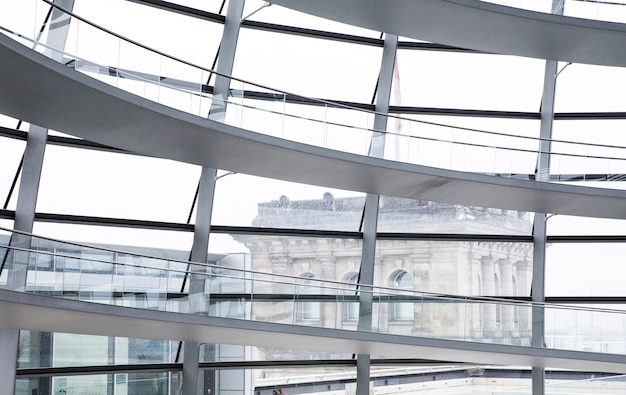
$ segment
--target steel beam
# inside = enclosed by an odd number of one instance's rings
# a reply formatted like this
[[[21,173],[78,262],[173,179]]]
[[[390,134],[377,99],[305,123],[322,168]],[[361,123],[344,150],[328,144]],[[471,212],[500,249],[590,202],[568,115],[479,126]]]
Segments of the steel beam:
[[[558,62],[553,60],[547,60],[545,66],[543,91],[540,114],[540,146],[537,163],[535,180],[542,182],[550,182],[550,177],[551,143],[554,118],[554,104]],[[547,217],[545,213],[536,213],[534,218],[533,237],[533,278],[531,292],[532,302],[545,303],[545,254],[547,237],[546,226]],[[545,310],[541,307],[533,307],[532,312],[532,337],[531,342],[534,347],[544,347],[545,327]],[[532,395],[545,395],[545,367],[532,366]],[[563,0],[552,0],[552,13],[563,15]]]
[[[360,282],[359,320],[358,331],[372,331],[372,297],[371,288],[367,287],[373,285],[379,199],[379,194],[367,194],[366,198],[363,234],[362,257],[360,272]],[[384,156],[387,122],[387,116],[379,114],[385,114],[389,111],[391,91],[398,40],[398,36],[386,34],[385,37],[375,107],[377,114],[374,120],[374,132],[372,136],[369,155],[380,158]],[[357,354],[357,382],[356,395],[370,395],[370,354]]]
[[[202,168],[199,186],[198,203],[194,231],[194,240],[191,253],[191,261],[196,262],[206,263],[211,227],[211,220],[217,173],[217,169],[204,166]],[[234,63],[235,53],[244,4],[244,0],[231,0],[229,3],[219,53],[217,72],[223,75],[231,75]],[[197,390],[200,344],[195,342],[185,342],[184,350],[182,395],[195,395]],[[230,88],[230,79],[222,76],[217,75],[213,94],[213,101],[207,117],[212,120],[223,121],[226,114],[227,101]],[[205,282],[205,275],[191,275],[189,294],[190,299],[194,299],[200,311],[206,311]],[[192,271],[197,272],[207,270],[204,266],[191,265]]]
[[[48,129],[30,124],[24,156],[14,222],[14,229],[30,233],[33,229],[37,199],[48,133]],[[15,377],[16,373],[19,339],[19,329],[5,329],[0,331],[0,369],[5,374],[0,383],[0,394],[13,394],[15,390]],[[56,48],[63,48],[67,40],[70,19],[56,8],[53,11],[46,43]],[[13,264],[9,272],[9,286],[15,290],[24,290],[26,283],[28,256],[22,253],[13,256]],[[11,245],[31,244],[28,237],[19,236],[11,239]],[[69,10],[73,8],[74,0],[59,0],[59,5]]]

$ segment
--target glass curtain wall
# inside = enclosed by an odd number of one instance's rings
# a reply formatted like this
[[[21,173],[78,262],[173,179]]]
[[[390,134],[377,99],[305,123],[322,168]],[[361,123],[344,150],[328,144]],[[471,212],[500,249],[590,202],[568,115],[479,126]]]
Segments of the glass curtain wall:
[[[388,121],[388,142],[384,158],[487,174],[502,174],[532,180],[536,167],[535,140],[515,147],[521,150],[504,158],[484,154],[472,145],[450,153],[450,141],[495,146],[512,143],[512,136],[538,137],[544,68],[542,60],[437,48],[426,42],[401,38],[397,52],[390,112],[402,118]],[[302,322],[337,322],[345,329],[356,330],[358,307],[349,296],[358,282],[361,265],[365,193],[217,171],[208,261],[222,266],[301,277],[300,286],[312,296],[323,292],[310,284],[316,279],[346,282],[343,304],[288,300],[270,304],[262,312],[272,321],[297,304]],[[51,131],[44,159],[34,233],[182,260],[189,259],[197,208],[198,166],[81,145],[81,141],[60,141],[63,131]],[[375,265],[375,285],[398,289],[456,295],[529,299],[532,276],[532,213],[413,200],[382,195],[379,208]],[[373,109],[383,49],[383,34],[327,21],[254,0],[247,0],[234,62],[233,76],[290,93]],[[74,11],[85,18],[150,47],[207,68],[216,67],[228,1],[181,1],[173,2],[75,0]],[[548,219],[547,299],[575,297],[577,305],[603,306],[597,296],[611,297],[619,308],[626,298],[619,283],[626,227],[618,220],[553,216]],[[625,117],[624,69],[561,63],[556,86],[554,139],[619,146]],[[177,340],[132,339],[21,331],[19,368],[182,363],[182,343]],[[370,136],[355,132],[351,126],[372,129],[374,114],[359,112],[258,95],[245,100],[246,106],[275,112],[245,117],[229,108],[228,116],[239,116],[238,126],[298,141],[359,153],[367,152]],[[493,338],[508,344],[528,344],[528,318],[511,307],[492,311],[476,305],[461,312],[455,303],[426,304],[414,310],[404,300],[380,300],[374,325],[397,334],[421,333],[426,336]],[[19,380],[17,394],[130,394],[134,393],[177,394],[180,388],[180,368],[157,373],[112,373],[89,376],[53,376]],[[208,366],[201,373],[197,393],[264,394],[281,387],[286,393],[297,386],[320,393],[310,372],[299,368],[240,370]],[[27,124],[2,116],[0,136],[0,226],[11,229],[20,187],[20,160],[26,146]],[[253,360],[283,361],[349,359],[349,355],[292,350],[205,344],[200,351],[200,363]],[[550,171],[553,181],[621,189],[626,169],[616,164],[583,166],[570,156],[553,160]],[[197,76],[144,59],[132,59],[124,68],[212,86],[215,77]],[[322,132],[308,129],[302,120],[281,115],[287,110],[325,119],[328,124]],[[106,50],[90,42],[69,41],[66,45],[84,56],[100,56]],[[321,367],[311,369],[316,372],[351,375],[355,367]],[[553,317],[548,326],[553,342],[563,342],[565,334],[554,329],[561,317]],[[462,333],[450,323],[462,314],[472,322]],[[234,282],[217,291],[241,296],[247,292]],[[212,308],[234,311],[242,305],[215,302]],[[457,128],[469,128],[495,134],[461,134]],[[245,85],[247,91],[267,93],[264,88]],[[399,376],[376,382],[383,388]],[[581,157],[596,154],[583,146]],[[603,350],[610,345],[589,345]],[[624,331],[620,322],[615,335]]]

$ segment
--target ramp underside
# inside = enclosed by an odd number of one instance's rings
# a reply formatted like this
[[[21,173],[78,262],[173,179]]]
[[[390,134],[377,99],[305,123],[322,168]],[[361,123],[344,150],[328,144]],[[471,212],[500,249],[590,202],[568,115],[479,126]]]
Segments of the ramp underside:
[[[623,24],[569,17],[531,11],[474,0],[397,0],[391,1],[369,0],[271,0],[272,3],[317,16],[369,29],[432,42],[493,53],[611,66],[626,66],[626,52],[622,50],[626,44],[626,28]]]

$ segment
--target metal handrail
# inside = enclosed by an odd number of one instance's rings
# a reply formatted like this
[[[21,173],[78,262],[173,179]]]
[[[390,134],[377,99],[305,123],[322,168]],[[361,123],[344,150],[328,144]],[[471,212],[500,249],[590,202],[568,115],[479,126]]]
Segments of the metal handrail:
[[[28,248],[5,245],[0,245],[0,248],[14,249],[19,251],[58,256],[100,263],[138,267],[150,270],[161,270],[210,276],[217,276],[236,280],[265,281],[251,276],[268,276],[285,279],[281,281],[271,280],[272,283],[292,286],[311,287],[341,292],[352,291],[366,292],[374,294],[376,289],[381,296],[394,295],[414,296],[418,298],[428,298],[444,300],[460,300],[477,303],[495,303],[506,305],[563,309],[580,311],[601,312],[626,314],[623,310],[593,308],[558,304],[506,299],[494,297],[447,294],[413,290],[398,289],[390,287],[359,284],[330,280],[311,278],[306,280],[316,282],[316,285],[297,284],[304,278],[296,276],[274,273],[270,273],[246,269],[226,267],[217,265],[166,258],[79,243],[63,241],[48,237],[38,236],[31,233],[0,227],[0,231],[11,232],[25,236],[77,247],[127,255],[156,260],[179,263],[186,265],[190,263],[208,268],[226,270],[243,273],[243,276],[239,276],[165,268],[158,268],[137,264],[130,264],[101,260],[93,258],[84,258]],[[358,284],[362,288],[355,289]]]

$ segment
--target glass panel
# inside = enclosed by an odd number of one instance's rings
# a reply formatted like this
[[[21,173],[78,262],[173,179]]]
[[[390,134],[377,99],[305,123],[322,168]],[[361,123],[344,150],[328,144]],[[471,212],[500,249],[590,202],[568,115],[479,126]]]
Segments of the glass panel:
[[[609,1],[591,1],[569,0],[564,0],[564,15],[574,17],[622,23],[626,21],[626,7],[624,2],[619,0]]]
[[[298,302],[297,308],[297,320],[302,321],[316,321],[320,320],[320,303],[312,301],[305,301],[303,302]],[[299,276],[298,282],[296,290],[298,296],[302,296],[302,300],[306,300],[308,294],[315,295],[320,293],[320,289],[317,283],[311,280],[315,278],[315,275],[311,273],[305,273]]]
[[[8,219],[0,218],[0,226],[1,228],[12,229],[13,225],[13,221],[12,219]],[[5,232],[0,230],[0,235],[5,235],[8,237],[9,237],[7,232],[6,234]]]
[[[547,222],[547,234],[549,235],[626,235],[626,220],[598,218],[578,217],[559,215],[551,215]]]
[[[0,114],[0,125],[1,127],[5,127],[11,129],[16,129],[20,121],[16,119],[5,115]],[[21,127],[18,129],[21,130],[26,131],[29,124],[25,122],[21,122]]]
[[[369,103],[374,92],[382,54],[382,48],[305,37],[264,31],[243,29],[240,33],[233,75],[242,79],[306,96]],[[297,48],[307,48],[304,52]]]
[[[200,167],[167,160],[56,146],[47,146],[38,201],[37,210],[41,212],[149,220],[185,223],[187,219],[199,178]]]
[[[622,93],[626,88],[626,69],[617,67],[576,64],[568,66],[560,62],[558,70],[563,70],[558,76],[558,80],[556,85],[555,106],[555,112],[598,112],[623,111],[626,106],[626,99]]]
[[[393,288],[396,275],[401,271],[409,273],[414,280],[415,291],[457,295],[510,296],[529,296],[532,270],[532,243],[469,242],[404,240],[381,240],[377,241],[375,275],[377,285]]]
[[[352,239],[268,236],[256,235],[231,235],[235,239],[250,249],[250,269],[256,272],[271,273],[272,275],[254,273],[249,283],[254,293],[254,303],[252,307],[255,320],[292,324],[297,322],[301,324],[335,328],[342,320],[342,311],[336,300],[346,300],[343,284],[336,285],[348,274],[357,272],[361,259],[361,241]],[[356,329],[354,322],[347,322],[345,329]],[[283,295],[274,299],[273,294]],[[334,283],[324,283],[330,280]]]
[[[24,151],[26,144],[24,141],[10,138],[0,137],[0,169],[3,169],[0,172],[0,209],[3,209],[10,191]],[[14,187],[9,203],[6,208],[9,209],[14,210],[16,206],[19,187],[19,181]]]
[[[219,13],[221,7],[225,10],[221,13],[224,14],[227,8],[228,4],[228,0],[177,0],[171,2],[173,3],[206,11],[215,13]]]
[[[255,377],[254,384],[255,394],[262,395],[310,394],[318,394],[327,392],[332,393],[355,393],[355,387],[356,367],[348,367],[317,366],[316,367],[274,368],[270,367],[257,371],[253,371]],[[309,359],[307,354],[302,352],[297,359]],[[372,366],[372,377],[379,376],[373,372],[377,369]],[[279,352],[291,352],[288,350],[276,350]],[[351,358],[351,355],[347,355],[343,358]],[[316,359],[316,355],[313,355],[311,359]],[[295,357],[296,350],[293,351]],[[381,390],[377,388],[377,393]]]
[[[546,372],[546,378],[551,376],[558,380],[546,382],[545,389],[545,394],[560,394],[583,395],[605,393],[608,391],[611,393],[620,393],[626,390],[626,380],[624,376],[606,377],[614,375],[609,373],[594,373],[572,372],[566,375],[559,374],[558,372]],[[489,395],[532,395],[532,388],[528,379],[523,382],[524,387],[520,387],[512,389],[498,389]]]
[[[541,60],[509,56],[469,53],[400,49],[397,56],[398,62],[398,77],[402,101],[402,105],[445,108],[458,108],[488,110],[529,111],[536,112],[541,99],[545,62]]]
[[[624,288],[621,274],[623,270],[623,257],[626,252],[626,243],[553,243],[546,250],[546,296],[625,296],[626,292]],[[567,280],[563,280],[565,272]]]
[[[373,31],[341,23],[291,10],[287,8],[276,5],[272,7],[267,7],[262,9],[246,19],[271,23],[281,25],[293,26],[312,29],[374,38],[380,38],[380,32]],[[248,0],[244,9],[244,16],[246,16],[262,7],[265,2],[258,0]]]
[[[212,221],[212,225],[228,225],[285,228],[358,231],[365,199],[362,193],[338,190],[238,174],[221,177],[217,182]]]
[[[562,120],[554,122],[552,139],[580,143],[578,144],[570,144],[563,142],[553,142],[551,152],[556,153],[563,153],[571,155],[551,155],[551,173],[561,181],[607,181],[620,181],[626,178],[626,153],[623,147],[622,131],[626,125],[626,120]],[[596,186],[609,187],[608,183],[601,182]]]
[[[103,27],[111,30],[125,37],[178,58],[206,67],[211,66],[222,36],[223,24],[216,23],[160,9],[122,0],[77,0],[74,9],[76,14]],[[204,8],[219,9],[220,1],[216,0],[200,2],[196,0],[194,5],[202,3]],[[202,50],[198,50],[197,42],[191,39],[202,37]],[[147,71],[141,68],[135,68],[135,71]],[[138,25],[137,20],[143,22]]]
[[[52,347],[52,334],[48,332],[38,332],[21,330],[20,333],[18,353],[18,368],[52,367],[53,348]]]
[[[440,294],[497,297],[502,296],[529,296],[532,276],[532,243],[462,242],[391,240],[378,239],[376,251],[375,279],[378,285],[400,290],[388,295],[381,295],[379,310],[375,312],[374,321],[378,331],[405,335],[443,338],[484,342],[527,345],[529,341],[529,308],[506,304],[496,304],[479,300],[469,301],[459,298],[431,298],[427,295],[421,296],[412,296],[402,289]]]
[[[409,303],[397,302],[393,304],[393,310],[391,313],[391,320],[396,321],[412,321],[414,317],[414,303]],[[392,285],[395,290],[399,290],[401,295],[403,290],[413,291],[414,281],[413,277],[408,271],[397,271],[393,276],[393,281]]]
[[[520,8],[528,10],[550,13],[551,11],[551,1],[543,1],[511,0],[480,0],[487,2],[506,6]]]
[[[359,274],[356,272],[352,272],[344,275],[343,281],[350,284],[346,286],[345,296],[344,300],[356,300],[358,293],[358,288],[357,284],[359,279]],[[354,301],[343,302],[343,304],[341,307],[343,311],[343,317],[344,323],[351,322],[356,325],[358,323],[359,315],[359,303]]]
[[[602,353],[621,354],[626,353],[626,341],[624,337],[625,322],[623,312],[626,306],[618,304],[604,305],[594,305],[588,306],[584,305],[578,306],[572,306],[567,309],[560,308],[546,309],[546,331],[545,335],[546,347],[550,348],[575,350]]]
[[[32,39],[32,38],[36,38],[44,22],[50,6],[38,0],[25,0],[11,5],[11,18],[4,18],[2,25],[3,27]]]
[[[172,342],[164,340],[127,338],[60,333],[21,331],[20,335],[18,368],[60,367],[139,364],[175,362],[177,342]]]
[[[388,123],[384,158],[428,166],[446,168],[454,170],[517,178],[528,179],[530,174],[534,174],[537,158],[539,122],[535,120],[505,119],[479,117],[443,116],[431,116],[404,114]]]
[[[193,238],[192,232],[181,232],[145,229],[141,229],[107,226],[99,226],[53,223],[42,223],[36,222],[34,228],[34,234],[60,239],[92,244],[117,246],[121,251],[147,251],[146,248],[150,248],[150,256],[167,251],[169,254],[171,250],[186,251],[190,250]]]
[[[526,235],[531,234],[533,217],[531,213],[489,208],[464,206],[442,203],[382,196],[380,202],[378,217],[378,232],[434,233],[475,234]]]

